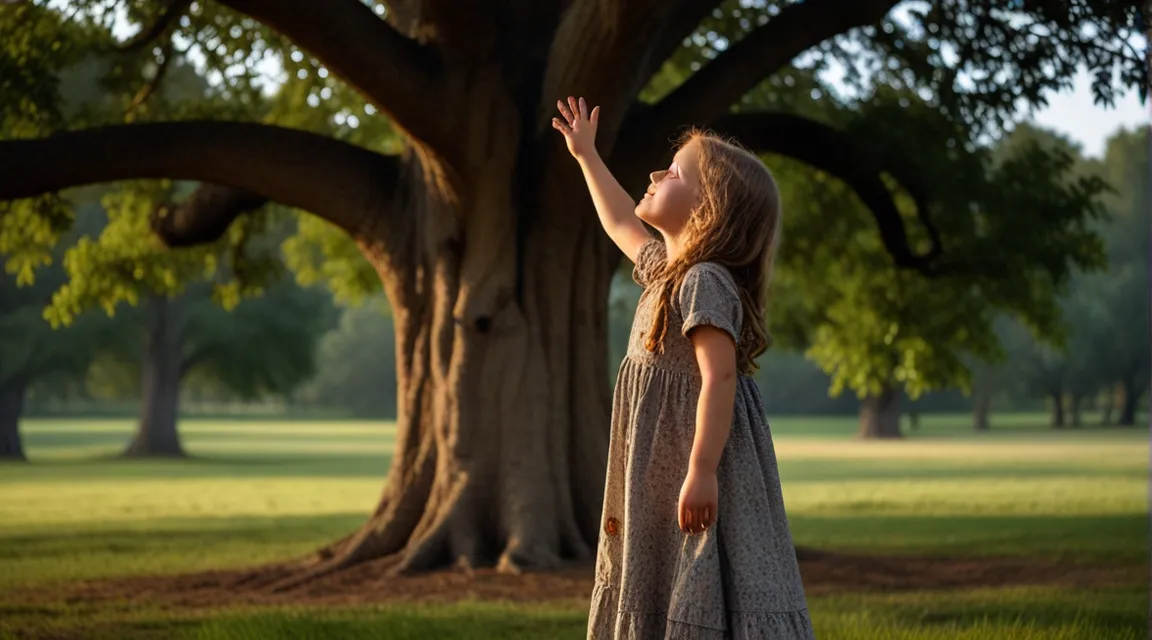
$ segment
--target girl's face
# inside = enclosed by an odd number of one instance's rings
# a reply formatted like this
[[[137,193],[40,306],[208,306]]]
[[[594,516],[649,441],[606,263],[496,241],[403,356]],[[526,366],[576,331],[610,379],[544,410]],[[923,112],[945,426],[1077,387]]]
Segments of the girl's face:
[[[666,234],[676,236],[684,229],[699,198],[698,143],[694,140],[678,150],[669,169],[650,173],[651,182],[644,196],[635,208],[635,213],[640,219]]]

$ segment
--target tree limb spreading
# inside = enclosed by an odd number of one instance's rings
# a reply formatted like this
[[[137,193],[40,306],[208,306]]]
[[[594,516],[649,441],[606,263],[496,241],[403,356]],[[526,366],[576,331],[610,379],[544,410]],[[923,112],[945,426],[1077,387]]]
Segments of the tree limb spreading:
[[[242,189],[212,184],[202,184],[184,201],[172,207],[160,207],[152,216],[150,222],[155,233],[170,248],[186,247],[213,242],[222,236],[232,222],[239,216],[259,208],[269,201],[265,196]]]
[[[693,123],[703,124],[721,115],[761,81],[788,64],[797,56],[824,41],[858,27],[879,22],[899,0],[809,0],[785,6],[775,17],[730,46],[650,109],[645,109],[624,126],[631,144],[659,144],[680,126]]]
[[[223,4],[246,14],[275,30],[318,58],[330,71],[341,78],[383,111],[410,136],[436,149],[448,149],[454,145],[446,130],[446,120],[434,105],[451,104],[442,81],[441,58],[436,50],[405,37],[377,15],[368,6],[356,0],[218,0]]]
[[[941,242],[938,230],[931,222],[927,208],[927,199],[920,194],[916,179],[894,176],[912,196],[917,206],[917,214],[929,235],[931,247],[925,254],[916,255],[910,248],[905,228],[891,192],[880,177],[889,168],[879,166],[845,134],[827,125],[793,114],[766,112],[752,113],[730,113],[713,121],[708,128],[719,134],[735,138],[742,145],[755,151],[775,153],[793,158],[823,171],[841,180],[857,194],[875,218],[885,248],[899,267],[910,268],[929,274],[935,273],[935,260],[941,253]]]
[[[380,214],[394,190],[399,173],[399,160],[321,135],[269,125],[231,122],[193,121],[111,126],[56,134],[47,138],[0,141],[0,199],[24,198],[81,185],[128,179],[167,178],[212,183],[220,187],[206,188],[192,200],[187,212],[161,224],[161,229],[171,235],[166,240],[180,244],[182,233],[194,238],[210,238],[235,217],[258,196],[320,215],[355,237],[366,224],[380,224],[370,217]],[[192,211],[216,211],[212,216],[193,221]]]
[[[555,3],[535,0],[522,4],[510,10],[495,3],[463,2],[456,0],[387,0],[388,20],[409,37],[423,44],[437,43],[446,54],[454,56],[467,55],[485,56],[501,40],[502,30],[509,26],[508,21],[524,17],[529,20],[539,16],[540,11],[556,12]],[[516,42],[503,42],[501,46],[516,46]],[[537,30],[544,23],[536,22]]]
[[[565,10],[549,43],[539,102],[539,111],[533,124],[539,131],[550,130],[550,119],[556,115],[555,101],[570,96],[583,96],[601,108],[599,147],[602,153],[610,155],[619,130],[629,115],[628,109],[659,68],[720,0],[685,0],[678,2],[663,0],[583,0],[571,3]]]
[[[690,36],[715,7],[720,4],[720,0],[683,0],[674,5],[659,35],[659,39],[650,56],[642,66],[641,73],[646,77],[650,77],[660,70],[661,66],[683,45],[684,40]]]

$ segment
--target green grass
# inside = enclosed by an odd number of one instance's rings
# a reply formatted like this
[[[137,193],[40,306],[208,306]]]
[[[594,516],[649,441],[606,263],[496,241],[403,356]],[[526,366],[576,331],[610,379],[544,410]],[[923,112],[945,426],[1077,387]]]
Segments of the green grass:
[[[581,602],[566,601],[543,604],[467,602],[418,608],[393,604],[352,607],[239,608],[208,611],[170,610],[129,606],[85,610],[63,605],[33,608],[0,605],[0,637],[15,637],[15,630],[44,637],[95,640],[241,640],[264,639],[322,640],[373,640],[384,637],[394,640],[486,640],[490,638],[578,640],[585,637],[586,605]],[[1033,588],[937,593],[901,594],[855,594],[811,599],[811,611],[818,638],[849,640],[989,640],[1134,640],[1145,637],[1147,601],[1140,591],[1115,589],[1078,592]]]
[[[33,628],[41,636],[96,638],[376,638],[384,628],[390,638],[583,638],[585,603],[565,602],[530,607],[497,603],[464,603],[452,606],[240,609],[213,612],[157,609],[132,605],[91,608],[63,603],[32,607],[19,603],[19,588],[56,581],[244,566],[298,555],[353,530],[366,516],[378,498],[396,434],[391,424],[363,422],[286,422],[187,420],[180,426],[192,459],[179,461],[128,461],[111,458],[125,444],[132,423],[122,420],[27,420],[22,427],[31,464],[0,464],[0,638]],[[921,428],[901,443],[853,441],[851,418],[780,418],[772,422],[791,525],[798,544],[828,549],[891,554],[1016,555],[1115,565],[1148,562],[1148,435],[1144,429],[1049,430],[1040,415],[997,416],[992,433],[971,433],[966,416],[923,416]],[[1046,588],[822,596],[809,599],[821,638],[1142,638],[1147,618],[1147,584],[1105,591]]]

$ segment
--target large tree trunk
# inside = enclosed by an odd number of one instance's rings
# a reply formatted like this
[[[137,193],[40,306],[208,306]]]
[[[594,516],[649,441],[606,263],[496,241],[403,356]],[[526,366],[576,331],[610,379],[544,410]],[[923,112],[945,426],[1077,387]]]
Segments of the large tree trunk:
[[[1118,424],[1122,426],[1135,426],[1135,420],[1140,398],[1143,390],[1139,386],[1133,377],[1123,381],[1121,388],[1122,394],[1121,407],[1121,411]]]
[[[1060,390],[1050,394],[1051,408],[1052,412],[1051,421],[1052,428],[1064,428],[1065,424],[1065,415],[1063,398],[1063,394]]]
[[[976,431],[987,431],[990,427],[990,412],[992,401],[992,390],[987,388],[978,387],[973,398],[973,426]]]
[[[465,215],[457,215],[422,184],[416,158],[410,158],[402,174],[414,182],[399,191],[413,211],[406,252],[377,252],[370,241],[361,245],[381,275],[394,310],[397,363],[397,445],[383,494],[373,515],[358,532],[320,551],[306,568],[274,586],[279,589],[361,562],[381,559],[382,565],[400,573],[454,565],[495,566],[507,571],[557,568],[567,561],[590,561],[595,555],[606,467],[611,399],[606,379],[607,292],[619,256],[579,195],[579,173],[571,166],[531,178],[528,195],[511,193],[509,175],[519,170],[514,126],[483,126],[490,140],[476,142],[476,173]],[[526,200],[539,207],[530,229],[523,228],[516,211]],[[519,233],[526,233],[521,264],[515,259]],[[487,114],[498,125],[501,113]]]
[[[870,394],[861,400],[859,412],[859,426],[858,437],[868,439],[901,438],[899,401],[900,397],[900,391],[888,385],[880,394]]]
[[[0,460],[17,461],[22,461],[26,459],[23,449],[18,427],[23,410],[26,388],[26,382],[22,380],[11,380],[0,386]]]
[[[140,414],[137,429],[132,440],[124,451],[124,455],[130,457],[184,457],[177,429],[180,384],[183,366],[182,344],[184,323],[184,298],[154,297],[150,304],[150,325],[143,354],[141,370],[142,377]]]

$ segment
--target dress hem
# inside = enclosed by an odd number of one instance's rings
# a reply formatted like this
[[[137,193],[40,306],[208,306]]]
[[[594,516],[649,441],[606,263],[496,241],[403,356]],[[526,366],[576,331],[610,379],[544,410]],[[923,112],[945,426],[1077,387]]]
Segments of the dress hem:
[[[775,611],[726,610],[719,615],[726,621],[723,627],[676,619],[663,612],[617,611],[615,604],[617,600],[614,586],[597,583],[593,592],[587,638],[591,640],[623,639],[634,640],[804,640],[812,640],[815,636],[807,607],[789,610]]]

